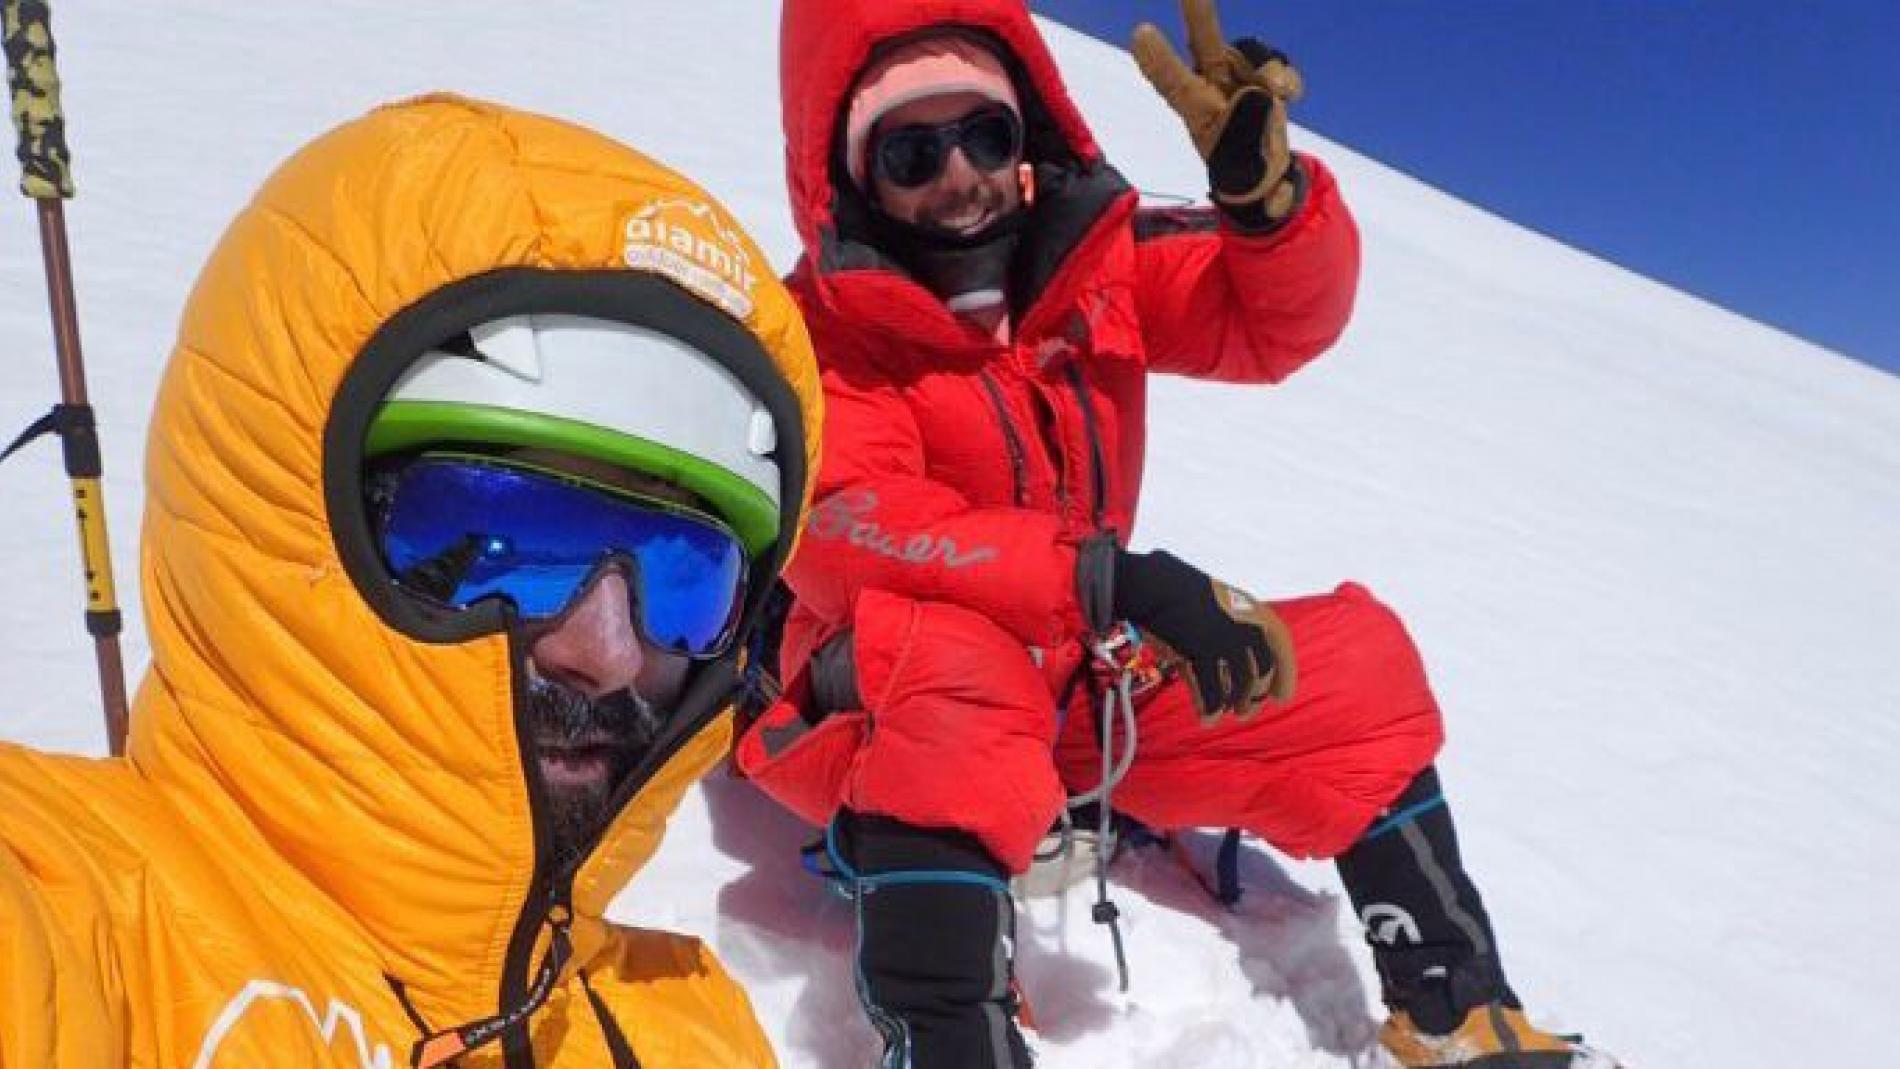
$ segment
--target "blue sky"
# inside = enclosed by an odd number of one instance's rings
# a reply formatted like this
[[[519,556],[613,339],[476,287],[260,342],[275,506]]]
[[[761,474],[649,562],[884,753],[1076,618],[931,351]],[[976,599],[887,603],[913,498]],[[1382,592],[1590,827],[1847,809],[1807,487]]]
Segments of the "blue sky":
[[[1309,95],[1295,112],[1298,122],[1476,204],[1659,280],[1869,363],[1900,374],[1900,2],[1890,0],[1420,0],[1226,0],[1221,11],[1230,36],[1253,33],[1289,51],[1307,76]],[[1182,40],[1176,0],[1033,0],[1037,11],[1124,46],[1132,26],[1153,19]]]

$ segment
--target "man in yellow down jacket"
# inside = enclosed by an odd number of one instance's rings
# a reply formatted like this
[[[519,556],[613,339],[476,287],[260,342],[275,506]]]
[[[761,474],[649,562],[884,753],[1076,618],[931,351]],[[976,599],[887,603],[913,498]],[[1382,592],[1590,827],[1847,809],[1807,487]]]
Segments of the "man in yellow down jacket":
[[[135,701],[127,758],[103,762],[0,749],[0,1068],[277,1066],[750,1067],[774,1062],[745,997],[697,940],[606,924],[603,908],[656,849],[664,824],[688,787],[725,753],[744,642],[799,527],[818,440],[818,392],[806,333],[759,250],[700,189],[636,153],[583,129],[485,104],[439,96],[379,110],[320,139],[284,165],[233,224],[192,294],[151,425],[141,574],[154,660]]]

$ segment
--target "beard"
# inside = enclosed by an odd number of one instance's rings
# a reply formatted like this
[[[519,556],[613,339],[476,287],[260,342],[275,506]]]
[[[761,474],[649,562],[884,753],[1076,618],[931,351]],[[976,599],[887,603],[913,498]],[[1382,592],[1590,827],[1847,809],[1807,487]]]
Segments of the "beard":
[[[1020,206],[969,236],[931,223],[907,224],[880,213],[873,222],[874,239],[878,247],[898,262],[912,278],[941,299],[948,300],[990,291],[1005,297],[1027,214]]]
[[[530,681],[524,703],[530,755],[540,769],[541,802],[548,819],[553,857],[559,866],[577,861],[593,846],[613,816],[612,804],[627,776],[646,754],[664,724],[666,714],[630,690],[595,699],[554,681],[538,677]]]

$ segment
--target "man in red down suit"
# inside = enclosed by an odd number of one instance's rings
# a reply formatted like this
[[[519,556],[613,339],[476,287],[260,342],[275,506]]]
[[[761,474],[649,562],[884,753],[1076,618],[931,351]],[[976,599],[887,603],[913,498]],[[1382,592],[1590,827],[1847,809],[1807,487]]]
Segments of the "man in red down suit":
[[[795,595],[780,664],[791,685],[740,744],[740,767],[775,798],[828,831],[837,862],[858,882],[860,992],[893,1067],[1026,1067],[1011,973],[1009,874],[1022,872],[1069,797],[1102,777],[1092,643],[1125,622],[1166,650],[1173,672],[1138,700],[1138,758],[1113,793],[1114,808],[1154,828],[1240,827],[1296,857],[1334,858],[1366,927],[1391,1013],[1380,1039],[1403,1065],[1552,1069],[1590,1064],[1583,1049],[1530,1027],[1505,980],[1482,902],[1464,869],[1433,765],[1443,727],[1418,654],[1398,618],[1362,587],[1263,606],[1166,552],[1129,553],[1143,463],[1146,379],[1157,372],[1239,383],[1278,383],[1327,350],[1348,323],[1360,268],[1357,232],[1333,177],[1319,160],[1287,151],[1286,106],[1301,86],[1286,57],[1253,40],[1225,41],[1210,0],[1186,0],[1193,69],[1153,26],[1137,31],[1135,54],[1208,161],[1214,207],[1153,212],[1103,158],[1020,0],[786,0],[782,76],[791,197],[806,253],[792,280],[823,363],[829,426],[814,514],[787,578]]]

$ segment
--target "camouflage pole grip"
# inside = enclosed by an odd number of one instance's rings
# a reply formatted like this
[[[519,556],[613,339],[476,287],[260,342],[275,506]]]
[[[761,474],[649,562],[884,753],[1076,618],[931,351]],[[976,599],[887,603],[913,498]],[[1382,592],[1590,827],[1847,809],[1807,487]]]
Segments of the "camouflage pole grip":
[[[19,135],[18,157],[23,168],[22,193],[37,200],[73,197],[74,192],[50,17],[49,0],[4,0],[4,42],[12,104],[12,116]]]

